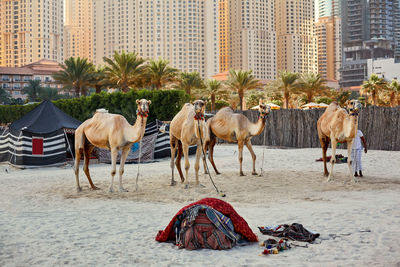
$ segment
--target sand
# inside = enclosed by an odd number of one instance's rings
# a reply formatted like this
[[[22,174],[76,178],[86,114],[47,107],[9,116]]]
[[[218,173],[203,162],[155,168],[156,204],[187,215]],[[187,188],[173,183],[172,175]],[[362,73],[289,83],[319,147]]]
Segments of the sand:
[[[358,184],[349,182],[347,164],[336,164],[333,181],[328,183],[322,175],[322,163],[314,160],[322,156],[320,149],[266,149],[254,147],[258,157],[256,167],[259,174],[264,152],[264,169],[261,175],[251,176],[251,156],[246,150],[243,158],[245,177],[240,177],[236,145],[218,145],[215,151],[215,161],[222,174],[217,176],[212,170],[212,176],[218,188],[226,193],[226,198],[219,197],[210,181],[201,168],[200,181],[204,187],[194,186],[194,170],[190,168],[189,189],[184,189],[180,183],[171,188],[169,159],[140,165],[139,190],[135,192],[136,164],[126,165],[123,185],[130,191],[126,193],[108,193],[110,178],[110,165],[104,164],[90,165],[94,183],[102,189],[98,191],[89,190],[88,182],[81,169],[82,193],[76,193],[74,175],[71,166],[25,170],[20,170],[0,165],[0,266],[49,266],[60,265],[83,266],[244,266],[338,266],[400,266],[400,176],[399,172],[400,152],[370,151],[363,155],[364,176]],[[202,250],[194,251],[180,250],[170,243],[159,243],[154,240],[157,231],[163,229],[182,206],[205,197],[217,197],[229,202],[246,221],[261,241],[269,238],[259,233],[257,226],[299,222],[309,229],[321,233],[321,238],[306,248],[294,248],[276,255],[260,256],[262,249],[257,243],[244,247],[238,247],[225,251]],[[194,156],[189,160],[194,166]],[[347,154],[343,149],[337,153]]]

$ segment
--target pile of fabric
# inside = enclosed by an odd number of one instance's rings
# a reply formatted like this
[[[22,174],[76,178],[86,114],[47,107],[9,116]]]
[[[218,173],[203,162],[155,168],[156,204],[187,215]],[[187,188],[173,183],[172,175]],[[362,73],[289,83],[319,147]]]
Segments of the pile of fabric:
[[[246,244],[249,242],[258,242],[257,236],[252,231],[245,220],[235,211],[231,205],[221,200],[213,198],[206,198],[188,205],[180,210],[173,218],[165,229],[157,234],[156,240],[160,242],[174,241],[177,246],[191,250],[203,248],[215,249],[219,250],[232,248],[233,246]]]

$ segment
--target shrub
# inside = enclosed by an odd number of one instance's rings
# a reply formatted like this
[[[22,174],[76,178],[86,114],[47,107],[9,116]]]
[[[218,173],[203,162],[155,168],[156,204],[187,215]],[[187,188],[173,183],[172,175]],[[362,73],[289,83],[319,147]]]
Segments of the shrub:
[[[152,101],[150,106],[149,121],[157,119],[162,120],[172,120],[175,114],[179,112],[184,103],[189,102],[189,97],[184,91],[178,90],[153,90],[155,91],[144,90],[136,91],[132,90],[126,93],[117,92],[111,93],[102,92],[91,96],[69,99],[62,99],[52,102],[60,109],[71,116],[81,121],[83,121],[91,117],[98,108],[105,108],[111,113],[122,114],[131,124],[136,118],[136,108],[137,110],[136,100],[144,98]],[[6,106],[0,106],[0,123],[8,123],[19,119],[38,105],[37,103],[30,105],[22,106],[18,105]]]

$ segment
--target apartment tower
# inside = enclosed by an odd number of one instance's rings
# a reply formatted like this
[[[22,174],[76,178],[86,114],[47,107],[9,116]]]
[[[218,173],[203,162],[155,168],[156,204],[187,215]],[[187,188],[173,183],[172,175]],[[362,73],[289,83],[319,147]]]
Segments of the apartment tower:
[[[234,0],[230,0],[228,5],[229,13],[229,68],[248,70],[252,70],[256,78],[263,80],[271,80],[275,79],[277,75],[276,64],[276,52],[275,54],[276,42],[275,25],[274,20],[275,0],[268,0],[258,1],[252,0],[248,1]]]
[[[343,52],[342,56],[341,83],[342,87],[360,86],[364,80],[368,79],[367,61],[370,59],[375,60],[381,58],[393,58],[395,50],[395,30],[398,26],[394,18],[398,7],[397,0],[354,0],[350,1],[342,0],[342,36]]]
[[[278,71],[284,70],[301,73],[312,72],[317,73],[317,39],[315,33],[315,21],[314,0],[280,0],[276,2],[276,13],[277,55],[277,65]]]
[[[319,16],[315,25],[317,40],[318,73],[320,73],[323,78],[330,80],[340,80],[341,56],[341,20],[340,13],[341,7],[340,0],[319,0]]]
[[[45,59],[61,62],[63,61],[63,0],[0,0],[0,66],[17,67],[29,64],[40,60]]]
[[[64,38],[65,42],[64,49],[64,55],[66,59],[72,57],[77,57],[86,58],[92,61],[93,56],[92,27],[92,1],[86,0],[65,0],[66,2],[65,18],[64,31]]]
[[[203,78],[210,77],[219,72],[218,41],[217,0],[139,0],[135,1],[127,0],[93,0],[93,60],[95,64],[103,64],[103,56],[111,57],[115,51],[122,51],[137,52],[141,57],[156,59],[161,58],[169,60],[170,65],[183,71],[198,71]]]

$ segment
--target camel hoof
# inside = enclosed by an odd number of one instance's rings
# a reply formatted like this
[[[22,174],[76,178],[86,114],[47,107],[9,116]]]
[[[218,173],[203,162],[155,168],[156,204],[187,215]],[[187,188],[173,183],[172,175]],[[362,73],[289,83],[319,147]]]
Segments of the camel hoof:
[[[90,189],[94,190],[102,190],[98,187],[95,186]]]
[[[189,187],[188,183],[187,185],[186,183],[184,186],[184,189],[188,189]]]
[[[330,176],[329,175],[329,172],[325,172],[324,175],[326,177]]]
[[[122,192],[130,192],[126,189],[121,187],[120,189],[119,187],[119,191]]]
[[[258,175],[258,173],[256,172],[252,172],[252,175]]]
[[[170,186],[175,186],[176,185],[176,181],[171,181]]]
[[[81,187],[77,187],[77,191],[78,193],[82,191],[82,188]]]
[[[113,193],[114,191],[113,187],[110,187],[109,189],[109,193]]]
[[[331,177],[327,177],[329,178],[325,181],[330,182],[332,180]]]
[[[240,171],[240,176],[245,176],[247,176],[243,174],[245,173],[241,172]]]
[[[222,174],[220,172],[216,171],[216,174],[218,175]]]

